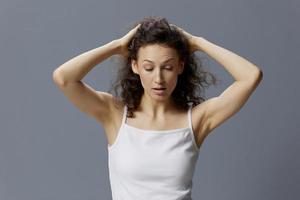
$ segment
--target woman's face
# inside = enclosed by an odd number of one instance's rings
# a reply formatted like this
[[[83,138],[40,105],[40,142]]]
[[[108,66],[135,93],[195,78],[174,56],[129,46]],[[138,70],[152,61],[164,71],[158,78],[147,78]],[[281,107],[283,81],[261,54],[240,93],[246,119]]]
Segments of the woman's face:
[[[155,99],[167,99],[172,93],[175,88],[177,83],[177,76],[183,72],[184,63],[180,61],[175,49],[165,46],[157,44],[152,44],[140,48],[138,52],[138,61],[132,60],[132,71],[140,76],[141,83],[143,87],[145,92],[150,96]],[[160,87],[167,88],[164,90],[156,90],[153,88],[162,88]]]

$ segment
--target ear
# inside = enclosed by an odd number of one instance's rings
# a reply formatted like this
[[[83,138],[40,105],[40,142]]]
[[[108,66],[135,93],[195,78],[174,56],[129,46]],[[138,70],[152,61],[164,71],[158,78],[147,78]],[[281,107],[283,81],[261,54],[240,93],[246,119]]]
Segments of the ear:
[[[137,63],[136,60],[132,59],[131,62],[132,71],[136,74],[139,74],[137,69],[138,69]]]
[[[185,62],[181,61],[179,63],[179,74],[181,74],[183,72],[184,68],[184,63]]]

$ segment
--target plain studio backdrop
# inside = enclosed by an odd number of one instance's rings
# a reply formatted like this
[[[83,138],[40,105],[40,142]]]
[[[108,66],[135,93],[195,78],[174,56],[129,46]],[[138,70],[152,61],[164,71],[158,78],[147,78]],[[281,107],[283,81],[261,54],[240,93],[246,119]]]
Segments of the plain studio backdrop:
[[[140,20],[145,16],[161,16],[194,35],[201,36],[214,43],[230,50],[256,64],[263,72],[263,80],[240,111],[210,134],[202,144],[193,181],[193,199],[198,200],[291,200],[300,199],[300,171],[299,90],[300,58],[299,53],[300,43],[299,36],[300,2],[295,0],[280,1],[242,0],[166,1],[145,1],[55,0],[51,1],[31,0],[0,0],[0,58],[1,62],[0,75],[1,102],[0,109],[0,200],[107,200],[111,199],[108,171],[107,143],[103,128],[96,121],[78,110],[59,90],[52,80],[52,73],[57,67],[73,57],[89,50],[103,45],[126,34],[133,22]],[[83,80],[96,90],[108,91],[115,77],[118,65],[112,56],[95,67]],[[228,72],[210,57],[206,66],[222,80],[221,84],[209,87],[206,93],[207,98],[218,95],[234,81]],[[200,57],[205,55],[197,52]]]

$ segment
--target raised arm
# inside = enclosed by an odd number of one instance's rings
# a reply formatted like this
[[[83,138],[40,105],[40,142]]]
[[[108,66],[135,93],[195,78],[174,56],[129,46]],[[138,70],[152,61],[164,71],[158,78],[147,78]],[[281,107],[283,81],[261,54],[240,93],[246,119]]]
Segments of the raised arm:
[[[241,109],[262,79],[263,75],[262,71],[255,65],[244,58],[227,49],[219,46],[201,37],[195,36],[189,33],[173,24],[170,24],[180,30],[187,39],[189,44],[191,53],[198,50],[206,53],[224,67],[235,80],[233,83],[218,96],[210,99],[198,105],[193,108],[193,113],[195,113],[196,119],[201,119],[201,127],[198,134],[199,140],[203,140],[212,130],[228,119]]]
[[[124,36],[101,46],[83,53],[69,60],[54,70],[53,75],[53,80],[55,83],[69,100],[81,111],[91,116],[101,123],[111,120],[111,111],[113,103],[113,97],[111,94],[104,92],[95,90],[90,86],[82,81],[85,75],[90,71],[98,64],[107,58],[115,54],[119,54],[126,57],[128,53],[127,50],[127,46],[132,37],[135,33],[139,25],[137,25]]]
[[[107,58],[116,53],[119,47],[117,41],[114,40],[100,47],[90,50],[79,55],[66,62],[53,71],[53,80],[54,82],[68,99],[81,111],[95,118],[99,121],[103,123],[105,119],[108,119],[108,116],[104,117],[104,113],[108,113],[109,105],[112,99],[112,95],[108,93],[104,92],[96,91],[90,86],[82,81],[85,75],[90,71],[98,64]]]
[[[231,51],[217,45],[201,37],[196,37],[194,41],[198,49],[206,53],[224,67],[232,76],[236,80],[218,96],[210,99],[204,102],[205,106],[206,126],[207,127],[206,134],[210,132],[237,112],[239,111],[248,99],[253,91],[254,91],[262,79],[263,74],[261,70],[255,65],[244,58],[236,54]]]

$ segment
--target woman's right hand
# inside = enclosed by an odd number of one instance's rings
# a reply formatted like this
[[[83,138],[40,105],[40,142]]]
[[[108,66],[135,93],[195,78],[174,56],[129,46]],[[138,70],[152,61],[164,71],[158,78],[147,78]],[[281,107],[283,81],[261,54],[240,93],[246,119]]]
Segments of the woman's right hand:
[[[118,45],[118,49],[117,53],[123,55],[125,57],[129,56],[128,55],[128,48],[129,42],[130,42],[132,38],[135,34],[137,30],[140,26],[142,24],[138,24],[138,25],[128,32],[126,35],[119,39],[117,39]]]

